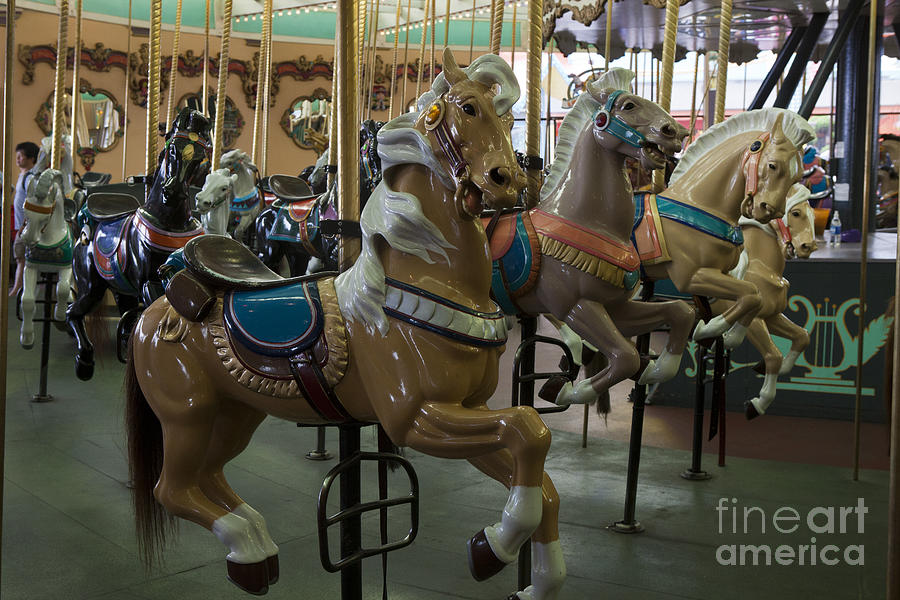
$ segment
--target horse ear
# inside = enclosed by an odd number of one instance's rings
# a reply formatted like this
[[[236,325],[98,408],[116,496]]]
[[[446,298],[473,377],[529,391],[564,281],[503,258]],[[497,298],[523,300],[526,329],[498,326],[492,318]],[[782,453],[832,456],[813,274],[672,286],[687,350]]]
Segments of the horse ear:
[[[460,68],[458,66],[449,48],[445,48],[443,55],[443,64],[442,71],[448,83],[452,86],[468,78],[467,74]]]
[[[784,132],[783,128],[784,116],[783,112],[777,116],[775,123],[773,127],[773,139],[777,145],[787,141],[787,137]]]
[[[230,176],[230,178],[233,183],[237,181],[238,179],[238,175],[235,173]]]

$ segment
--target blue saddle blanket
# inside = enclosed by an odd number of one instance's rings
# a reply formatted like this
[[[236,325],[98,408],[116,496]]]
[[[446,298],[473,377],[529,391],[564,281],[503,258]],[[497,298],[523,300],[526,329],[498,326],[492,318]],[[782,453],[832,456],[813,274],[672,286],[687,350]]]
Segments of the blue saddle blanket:
[[[105,257],[111,257],[116,251],[121,241],[123,232],[126,226],[131,219],[133,215],[128,215],[119,219],[100,222],[97,226],[94,238],[94,249]]]
[[[235,291],[228,292],[224,298],[224,319],[231,338],[240,342],[254,352],[268,356],[287,357],[295,355],[313,345],[318,339],[324,327],[324,317],[316,281],[304,281],[261,290]]]

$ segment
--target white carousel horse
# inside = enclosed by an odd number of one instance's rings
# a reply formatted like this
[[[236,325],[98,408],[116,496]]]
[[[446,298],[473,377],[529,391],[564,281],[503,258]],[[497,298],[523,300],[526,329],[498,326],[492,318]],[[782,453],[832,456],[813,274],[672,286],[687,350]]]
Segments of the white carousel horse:
[[[240,241],[244,242],[262,208],[263,203],[257,184],[258,169],[250,160],[249,155],[241,150],[236,149],[223,154],[221,161],[221,168],[209,174],[202,190],[196,196],[197,208],[204,215],[201,219],[207,233],[227,234]]]
[[[33,317],[35,305],[35,292],[39,273],[58,272],[57,299],[54,320],[65,322],[67,305],[70,298],[70,285],[72,274],[72,239],[65,219],[63,190],[64,176],[59,170],[47,169],[29,183],[26,199],[24,203],[26,222],[21,234],[26,248],[25,268],[23,281],[22,310],[23,320],[20,335],[20,344],[27,349],[32,348],[34,341]]]

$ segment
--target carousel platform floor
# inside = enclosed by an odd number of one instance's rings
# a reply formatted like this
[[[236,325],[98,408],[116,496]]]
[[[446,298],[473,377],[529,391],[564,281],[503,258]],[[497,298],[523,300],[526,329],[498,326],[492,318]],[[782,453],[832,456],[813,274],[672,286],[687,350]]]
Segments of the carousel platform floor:
[[[886,471],[865,469],[854,483],[846,466],[748,458],[738,444],[785,448],[814,441],[820,448],[801,448],[792,457],[837,453],[833,447],[851,448],[843,436],[815,434],[825,421],[768,416],[751,424],[760,432],[755,442],[740,435],[737,416],[729,418],[734,444],[726,468],[715,467],[714,455],[704,454],[705,467],[715,476],[709,481],[689,482],[678,475],[689,464],[690,453],[676,446],[661,419],[687,424],[689,410],[649,406],[636,514],[647,530],[636,536],[609,531],[606,525],[622,517],[625,482],[629,406],[618,392],[608,427],[592,415],[588,448],[580,445],[580,406],[547,419],[555,437],[546,467],[561,493],[561,533],[569,575],[560,599],[666,600],[671,599],[832,599],[884,597],[888,479]],[[224,549],[209,533],[192,524],[182,523],[162,566],[147,573],[138,558],[132,525],[122,422],[122,366],[108,355],[90,383],[79,382],[73,374],[71,340],[54,330],[50,366],[52,403],[36,404],[28,401],[38,385],[38,350],[20,350],[13,317],[10,332],[1,597],[7,600],[213,600],[249,598],[225,579]],[[415,544],[390,556],[389,597],[396,600],[502,599],[515,588],[516,572],[514,565],[487,582],[477,583],[468,575],[464,541],[483,526],[496,522],[506,498],[505,490],[463,461],[446,461],[408,452],[421,480],[421,527]],[[272,599],[339,599],[339,576],[326,573],[319,564],[315,522],[315,500],[322,478],[336,461],[310,462],[303,455],[315,445],[315,430],[268,418],[247,449],[226,471],[236,491],[265,515],[280,549],[281,579],[267,595]],[[716,560],[721,545],[800,545],[864,546],[864,566],[816,565],[722,566]],[[780,508],[793,508],[802,516],[815,507],[857,506],[860,497],[868,509],[862,533],[852,515],[846,533],[812,534],[802,518],[796,533],[782,534],[772,528],[771,516]],[[381,598],[380,560],[370,559],[364,565],[365,598]],[[716,506],[733,498],[738,509],[737,534],[727,512],[721,530]],[[755,510],[744,535],[741,509],[760,507],[770,519],[763,535]],[[371,499],[377,490],[374,471],[364,471],[364,499]],[[377,518],[364,519],[365,542],[377,543]],[[399,530],[405,513],[391,511],[392,531]],[[501,405],[509,395],[504,383],[492,402]],[[336,431],[328,430],[327,447],[336,452]],[[363,448],[374,447],[373,434],[363,430]],[[507,352],[501,378],[508,380],[510,356]],[[402,492],[402,482],[392,478],[392,494]],[[541,356],[551,365],[557,357]]]

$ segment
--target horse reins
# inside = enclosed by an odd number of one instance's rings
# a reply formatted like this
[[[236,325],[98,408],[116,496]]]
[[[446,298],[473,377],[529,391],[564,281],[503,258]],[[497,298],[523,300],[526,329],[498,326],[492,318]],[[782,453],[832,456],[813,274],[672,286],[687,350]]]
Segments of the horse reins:
[[[57,203],[55,202],[48,206],[43,206],[31,203],[27,199],[24,204],[24,209],[41,214],[52,216],[54,212]],[[50,221],[49,217],[41,228],[39,233],[43,234]]]

